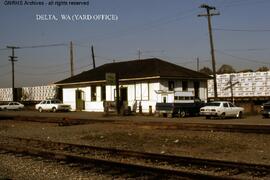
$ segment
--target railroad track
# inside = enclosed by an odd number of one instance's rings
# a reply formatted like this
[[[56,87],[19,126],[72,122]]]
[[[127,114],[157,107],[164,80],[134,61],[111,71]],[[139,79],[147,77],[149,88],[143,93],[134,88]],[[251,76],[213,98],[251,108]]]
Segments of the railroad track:
[[[168,179],[182,178],[191,179],[200,179],[204,178],[211,179],[241,179],[266,178],[264,179],[270,178],[270,165],[253,164],[237,162],[233,162],[185,157],[139,152],[109,148],[90,146],[48,141],[33,139],[13,137],[0,137],[0,149],[11,152],[20,153],[64,161],[68,163],[77,163],[83,166],[89,166],[91,163],[95,167],[100,167],[106,169],[113,169],[113,172],[117,171],[126,174],[126,173],[138,176],[145,175],[152,177],[160,177]]]
[[[172,123],[164,122],[133,122],[133,124],[139,127],[141,126],[142,127],[154,129],[160,129],[179,130],[200,131],[222,132],[245,133],[266,134],[270,134],[270,125],[256,125],[236,124],[220,124],[200,123],[180,123],[170,122]]]
[[[64,118],[42,117],[34,117],[20,116],[18,117],[12,117],[11,120],[22,121],[31,122],[50,123],[54,123],[60,126],[82,125],[82,124],[105,123],[109,123],[123,125],[128,125],[126,126],[134,125],[141,128],[153,129],[172,130],[178,130],[199,131],[223,132],[240,133],[245,133],[266,134],[270,134],[270,125],[257,125],[235,124],[222,124],[200,123],[196,123],[164,122],[141,122],[125,120],[109,120],[87,119],[82,119]]]

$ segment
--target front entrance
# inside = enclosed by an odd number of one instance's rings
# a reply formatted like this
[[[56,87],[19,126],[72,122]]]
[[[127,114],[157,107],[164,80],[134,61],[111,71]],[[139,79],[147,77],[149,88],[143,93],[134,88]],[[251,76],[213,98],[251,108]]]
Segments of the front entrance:
[[[85,95],[84,92],[81,90],[76,90],[76,109],[77,111],[81,111],[85,109],[85,97],[84,99]]]
[[[122,107],[124,103],[128,101],[128,99],[127,88],[125,87],[121,87],[120,90],[120,107]]]
[[[198,81],[194,81],[194,96],[195,98],[199,98],[199,94],[200,82]]]

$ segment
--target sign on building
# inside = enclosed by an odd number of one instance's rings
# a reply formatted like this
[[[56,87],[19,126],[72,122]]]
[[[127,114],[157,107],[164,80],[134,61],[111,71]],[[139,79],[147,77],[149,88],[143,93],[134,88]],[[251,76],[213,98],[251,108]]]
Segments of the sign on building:
[[[109,85],[116,85],[116,74],[114,73],[106,73],[105,78],[106,76],[106,84]]]

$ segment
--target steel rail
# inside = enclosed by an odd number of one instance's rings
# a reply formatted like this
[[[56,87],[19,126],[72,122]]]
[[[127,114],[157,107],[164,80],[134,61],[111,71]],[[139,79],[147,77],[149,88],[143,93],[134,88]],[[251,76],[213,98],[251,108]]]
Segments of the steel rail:
[[[217,160],[205,159],[189,157],[185,157],[170,155],[156,154],[152,153],[140,152],[110,148],[99,147],[93,146],[72,144],[68,143],[64,143],[31,139],[26,138],[10,137],[1,137],[2,141],[2,150],[4,146],[5,147],[12,146],[12,143],[5,143],[4,139],[14,142],[14,141],[18,141],[15,145],[19,148],[23,148],[28,145],[34,148],[39,147],[39,149],[44,149],[57,151],[59,153],[73,153],[88,157],[90,155],[96,157],[102,157],[103,156],[107,158],[116,159],[111,157],[117,157],[123,159],[128,158],[142,160],[147,162],[151,161],[155,164],[168,164],[172,167],[188,167],[192,169],[206,169],[206,171],[218,170],[219,171],[234,171],[238,173],[243,173],[254,174],[260,176],[265,176],[270,174],[270,165],[259,164],[255,164],[240,162],[236,162]],[[18,147],[16,144],[21,144]]]
[[[270,134],[270,125],[261,125],[239,124],[229,124],[201,123],[175,122],[158,122],[154,121],[150,122],[140,122],[128,120],[106,119],[81,119],[62,117],[39,117],[17,116],[13,116],[8,118],[17,121],[33,122],[48,123],[54,123],[60,126],[80,125],[84,124],[101,123],[111,123],[121,125],[128,125],[126,126],[134,125],[140,128],[147,128],[163,130],[176,130],[199,131],[223,132],[237,133],[241,133]]]

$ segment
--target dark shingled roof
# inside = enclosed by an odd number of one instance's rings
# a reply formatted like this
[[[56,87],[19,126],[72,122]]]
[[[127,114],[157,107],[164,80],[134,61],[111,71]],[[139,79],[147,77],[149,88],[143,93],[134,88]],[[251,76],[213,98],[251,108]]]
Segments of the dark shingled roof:
[[[119,79],[143,78],[159,76],[161,78],[171,78],[194,79],[210,79],[211,77],[205,74],[188,69],[168,62],[155,58],[150,58],[152,59],[135,60],[122,62],[112,63],[105,64],[94,69],[87,71],[81,73],[72,77],[65,79],[55,83],[56,84],[62,84],[79,83],[92,81],[96,81],[105,80],[105,73],[114,73],[119,72]]]

